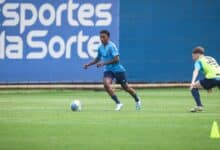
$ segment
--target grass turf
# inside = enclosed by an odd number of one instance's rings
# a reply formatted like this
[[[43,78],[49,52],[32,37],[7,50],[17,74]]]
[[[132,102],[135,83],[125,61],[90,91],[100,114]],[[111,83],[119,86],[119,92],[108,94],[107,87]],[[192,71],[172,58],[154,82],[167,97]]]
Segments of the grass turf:
[[[88,149],[99,150],[115,150],[119,149],[132,150],[136,149],[140,150],[144,150],[148,149],[153,150],[169,150],[173,149],[184,150],[216,150],[220,148],[220,139],[210,139],[210,131],[212,123],[215,119],[220,124],[220,92],[216,89],[213,93],[208,95],[204,90],[202,93],[202,99],[205,106],[205,112],[199,113],[189,113],[188,110],[194,103],[191,97],[188,89],[169,89],[155,89],[137,90],[142,99],[143,105],[143,109],[136,113],[133,100],[127,93],[119,90],[117,92],[119,98],[125,105],[124,109],[120,112],[114,112],[114,104],[104,91],[58,90],[8,90],[0,91],[0,150],[22,150],[26,149],[37,150],[44,150],[48,149],[59,150],[70,150],[77,149],[84,150]],[[69,105],[73,99],[80,99],[83,104],[83,112],[71,112]]]

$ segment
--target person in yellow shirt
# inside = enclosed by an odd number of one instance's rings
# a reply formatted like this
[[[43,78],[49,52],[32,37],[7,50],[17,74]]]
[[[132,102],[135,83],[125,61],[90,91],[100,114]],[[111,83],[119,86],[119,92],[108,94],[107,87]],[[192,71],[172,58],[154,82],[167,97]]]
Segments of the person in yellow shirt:
[[[205,56],[205,51],[203,47],[197,47],[193,49],[192,56],[193,60],[195,61],[193,74],[190,88],[191,90],[192,95],[195,100],[196,104],[196,106],[189,111],[194,112],[203,111],[203,107],[202,103],[200,99],[199,89],[202,88],[203,88],[206,90],[211,91],[211,89],[215,87],[219,87],[220,89],[220,67],[218,63],[213,57],[209,56]],[[205,78],[201,80],[196,81],[198,76],[200,72],[204,75]]]

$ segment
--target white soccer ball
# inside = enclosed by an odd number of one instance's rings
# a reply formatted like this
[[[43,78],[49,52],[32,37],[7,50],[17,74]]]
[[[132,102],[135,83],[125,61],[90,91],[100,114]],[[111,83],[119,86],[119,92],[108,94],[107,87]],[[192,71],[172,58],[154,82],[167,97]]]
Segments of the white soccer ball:
[[[82,109],[82,105],[80,101],[78,100],[74,100],[73,102],[72,100],[71,106],[71,110],[74,111],[81,111]]]

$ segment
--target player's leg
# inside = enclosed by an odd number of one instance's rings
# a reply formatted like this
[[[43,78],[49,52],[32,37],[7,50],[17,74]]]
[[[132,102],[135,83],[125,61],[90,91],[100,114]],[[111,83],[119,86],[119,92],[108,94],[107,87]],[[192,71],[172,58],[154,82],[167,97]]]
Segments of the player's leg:
[[[192,112],[201,111],[203,110],[203,106],[200,99],[199,90],[201,88],[203,88],[209,92],[215,87],[218,86],[218,80],[214,79],[202,79],[204,80],[197,81],[194,85],[192,89],[192,94],[197,104],[197,105],[194,110],[192,108]]]
[[[122,88],[127,92],[134,98],[135,102],[139,102],[140,100],[140,99],[137,94],[135,90],[129,86],[130,85],[126,82],[122,83],[121,84]]]
[[[127,83],[122,83],[121,85],[123,89],[131,95],[134,99],[136,103],[136,110],[140,110],[141,108],[141,101],[135,90],[129,86],[130,85],[126,82]]]
[[[115,110],[120,111],[123,106],[118,98],[115,94],[113,89],[111,85],[112,85],[112,81],[114,77],[113,73],[111,72],[104,72],[104,77],[103,79],[104,87],[106,91],[116,104],[117,105]]]
[[[189,111],[193,112],[202,111],[203,109],[203,107],[200,97],[199,89],[203,88],[202,87],[200,83],[200,81],[197,81],[193,86],[192,90],[191,88],[191,93],[196,103],[196,106]]]
[[[121,73],[116,73],[114,74],[117,81],[117,83],[121,84],[122,88],[131,95],[134,99],[136,103],[136,109],[139,110],[141,106],[141,102],[139,97],[134,89],[130,87],[128,83],[127,84],[127,80],[126,77],[125,72],[119,72]]]

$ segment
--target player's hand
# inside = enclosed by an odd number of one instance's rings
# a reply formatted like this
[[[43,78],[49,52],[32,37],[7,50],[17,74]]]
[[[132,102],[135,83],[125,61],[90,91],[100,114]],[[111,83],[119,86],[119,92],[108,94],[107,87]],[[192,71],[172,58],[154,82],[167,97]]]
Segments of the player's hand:
[[[99,62],[98,64],[97,62],[97,67],[101,67],[105,65],[105,63],[103,62]]]
[[[191,83],[190,86],[190,90],[192,90],[194,88],[195,84],[196,83]]]
[[[86,69],[88,69],[89,65],[88,64],[84,64],[83,68]]]

